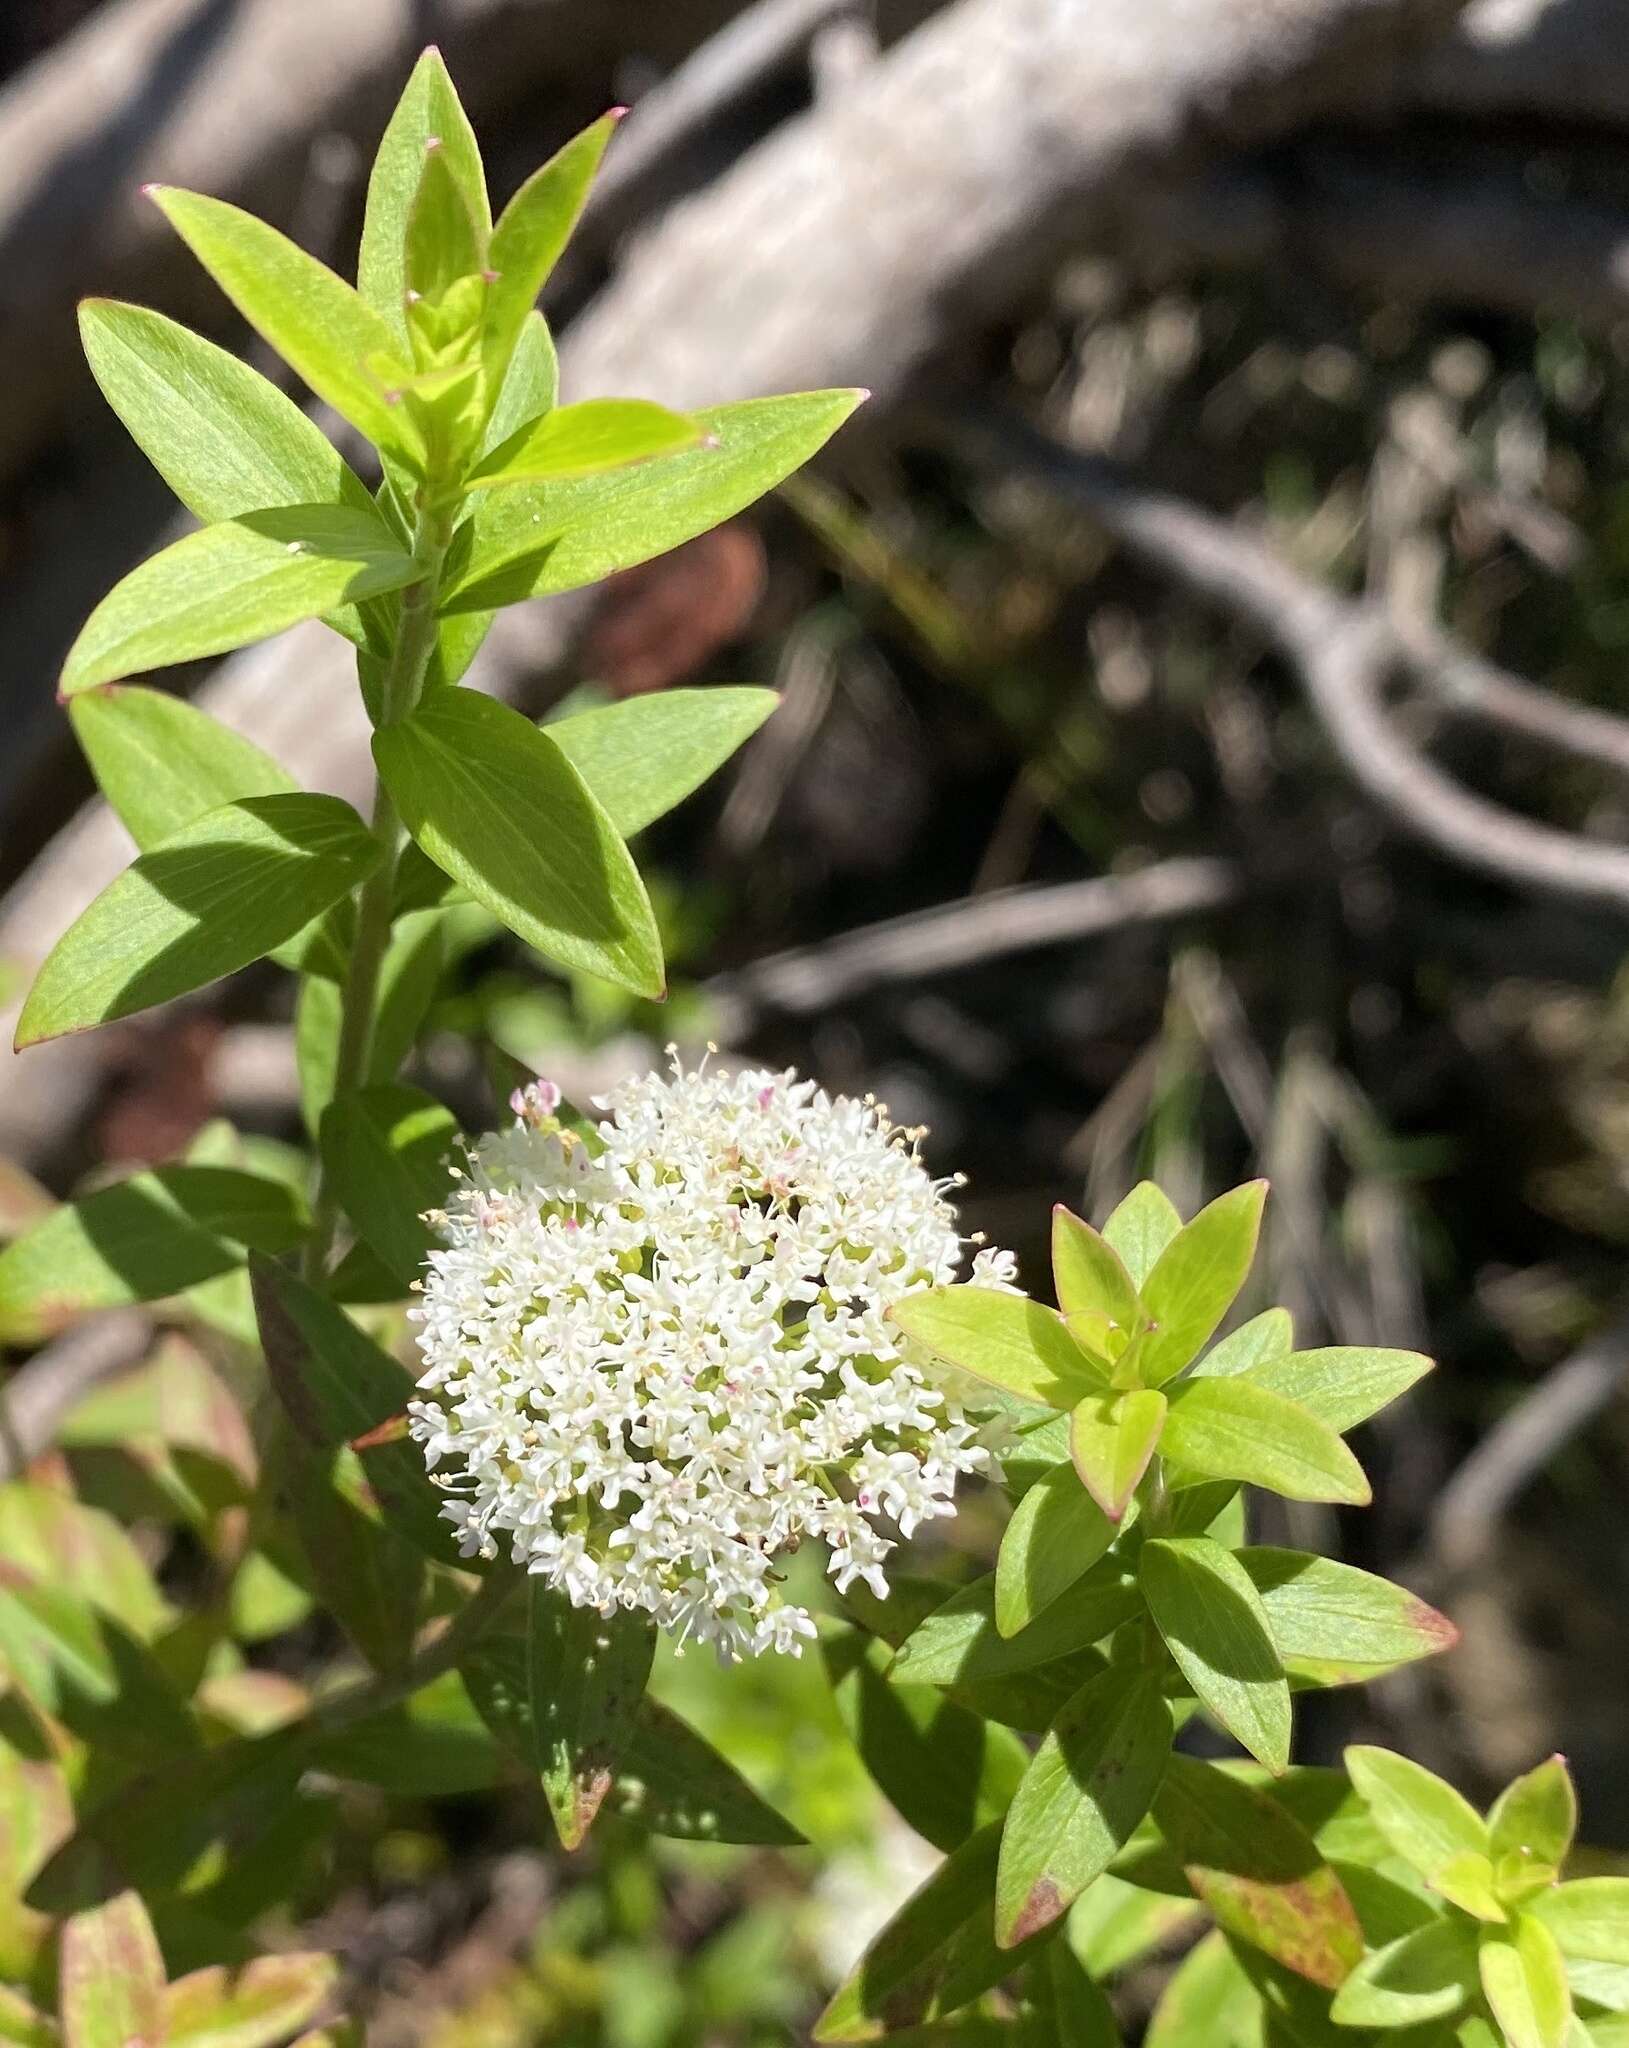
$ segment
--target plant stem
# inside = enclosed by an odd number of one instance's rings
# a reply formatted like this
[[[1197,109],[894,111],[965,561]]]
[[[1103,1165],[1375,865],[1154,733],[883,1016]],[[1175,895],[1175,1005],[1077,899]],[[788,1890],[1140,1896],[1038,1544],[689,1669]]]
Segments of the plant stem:
[[[376,788],[370,829],[383,848],[380,861],[358,892],[355,933],[342,991],[341,1023],[335,1062],[334,1095],[366,1085],[373,1044],[380,972],[390,937],[398,861],[406,835],[389,793],[380,781]],[[413,543],[415,559],[423,565],[424,574],[402,592],[396,639],[380,686],[379,725],[393,724],[409,716],[419,700],[436,642],[436,612],[442,569],[449,538],[442,524],[420,509]],[[302,1262],[307,1280],[320,1281],[332,1251],[339,1220],[337,1202],[320,1167],[313,1228]]]
[[[318,1741],[394,1706],[455,1667],[523,1585],[525,1576],[506,1560],[492,1566],[478,1589],[441,1632],[399,1670],[346,1687],[315,1703],[301,1725],[311,1741]]]

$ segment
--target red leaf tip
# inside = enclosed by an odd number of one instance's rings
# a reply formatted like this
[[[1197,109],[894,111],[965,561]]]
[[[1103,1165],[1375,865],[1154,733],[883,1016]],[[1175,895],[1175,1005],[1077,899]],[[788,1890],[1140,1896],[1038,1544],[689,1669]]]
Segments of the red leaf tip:
[[[621,121],[631,110],[629,106],[620,104],[608,109],[605,118],[615,121]]]

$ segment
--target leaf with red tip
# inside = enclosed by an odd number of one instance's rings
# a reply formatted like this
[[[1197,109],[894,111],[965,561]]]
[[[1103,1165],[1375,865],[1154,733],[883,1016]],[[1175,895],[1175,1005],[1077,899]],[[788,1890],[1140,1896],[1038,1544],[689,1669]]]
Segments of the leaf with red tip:
[[[1119,1665],[1089,1680],[1059,1714],[1035,1755],[1008,1812],[1003,1834],[996,1897],[996,1941],[1011,1950],[1056,1920],[1126,1844],[1147,1813],[1170,1759],[1173,1728],[1156,1672]]]
[[[1350,1898],[1310,1836],[1278,1802],[1210,1764],[1175,1755],[1154,1804],[1155,1818],[1193,1889],[1224,1930],[1264,1951],[1292,1972],[1331,1989],[1339,1985],[1363,1957],[1365,1940]]]
[[[164,1964],[147,1910],[137,1892],[125,1890],[98,1907],[72,1915],[62,1930],[59,1975],[59,2011],[65,2048],[155,2048],[164,2040]]]

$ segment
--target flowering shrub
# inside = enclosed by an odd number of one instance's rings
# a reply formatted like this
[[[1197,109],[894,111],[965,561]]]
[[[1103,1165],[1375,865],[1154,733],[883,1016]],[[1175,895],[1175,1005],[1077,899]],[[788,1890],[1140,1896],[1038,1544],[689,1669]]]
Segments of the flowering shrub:
[[[272,2045],[323,2015],[336,1973],[322,1953],[255,1953],[268,1911],[334,1832],[340,1786],[422,1798],[484,1790],[540,1799],[567,1851],[613,1812],[650,1834],[769,1850],[803,1839],[730,1756],[728,1735],[680,1716],[655,1656],[659,1628],[739,1657],[815,1644],[837,1710],[880,1793],[944,1859],[832,1993],[814,2038],[1104,2048],[1120,2037],[1105,1981],[1181,1929],[1199,1933],[1150,2022],[1150,2048],[1316,2048],[1400,2036],[1414,2048],[1612,2048],[1629,2027],[1629,1879],[1568,1875],[1574,1795],[1559,1759],[1520,1778],[1486,1817],[1406,1759],[1359,1747],[1341,1772],[1294,1763],[1294,1695],[1373,1678],[1449,1647],[1453,1625],[1409,1592],[1340,1562],[1250,1540],[1246,1490],[1357,1508],[1369,1489],[1347,1437],[1428,1369],[1412,1352],[1299,1348],[1282,1308],[1240,1319],[1266,1191],[1253,1182],[1184,1219],[1148,1184],[1095,1227],[1057,1210],[1051,1305],[1020,1293],[1003,1254],[964,1255],[947,1192],[881,1112],[784,1075],[706,1068],[628,1082],[588,1124],[535,1081],[456,1169],[453,1111],[397,1076],[438,987],[449,916],[470,902],[552,962],[650,997],[664,989],[660,934],[627,840],[695,788],[774,707],[762,690],[677,691],[539,725],[460,684],[497,609],[643,561],[728,517],[804,463],[853,409],[853,391],[765,399],[685,417],[644,401],[556,402],[554,350],[534,302],[578,215],[612,124],[598,122],[527,182],[494,223],[475,142],[439,58],[426,54],[374,165],[355,288],[258,221],[197,194],[152,196],[240,312],[379,457],[375,489],[258,373],[154,311],[94,302],[82,314],[87,354],[110,403],[201,525],[124,578],[83,627],[60,683],[78,738],[139,855],[56,944],[23,1007],[20,1047],[135,1013],[267,957],[293,970],[310,1165],[234,1133],[53,1210],[0,1254],[0,1335],[27,1345],[94,1311],[136,1302],[233,1345],[257,1430],[198,1351],[174,1347],[71,1421],[75,1446],[133,1455],[140,1484],[107,1497],[144,1526],[142,1545],[60,1473],[0,1489],[9,1555],[0,1582],[0,2036],[24,2042]],[[352,643],[380,781],[368,822],[179,699],[127,680],[319,618]],[[895,1546],[948,1516],[975,1474],[1012,1501],[993,1571],[902,1572]],[[824,1547],[833,1585],[793,1599],[782,1573],[805,1537]],[[304,1678],[261,1649],[311,1621]]]
[[[823,1539],[840,1592],[858,1578],[885,1599],[883,1515],[908,1539],[923,1521],[951,1513],[958,1478],[989,1463],[957,1401],[932,1382],[933,1357],[886,1318],[910,1292],[955,1278],[962,1247],[945,1193],[877,1105],[832,1098],[789,1073],[682,1071],[668,1078],[652,1075],[622,1085],[588,1138],[557,1119],[558,1096],[535,1085],[517,1100],[517,1123],[471,1147],[468,1178],[438,1223],[447,1248],[432,1253],[417,1319],[430,1399],[412,1404],[412,1431],[457,1501],[446,1510],[465,1555],[495,1556],[502,1536],[514,1559],[581,1608],[643,1610],[664,1628],[738,1655],[793,1650],[817,1633],[812,1615],[779,1596],[775,1561],[809,1536]],[[1011,1259],[979,1251],[974,1278],[1009,1278]]]

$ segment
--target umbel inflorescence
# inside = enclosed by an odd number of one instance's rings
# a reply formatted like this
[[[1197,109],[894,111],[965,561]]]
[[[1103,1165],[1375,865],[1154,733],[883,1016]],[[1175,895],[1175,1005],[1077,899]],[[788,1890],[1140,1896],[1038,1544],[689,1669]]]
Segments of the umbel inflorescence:
[[[925,1519],[952,1513],[956,1481],[988,1460],[942,1373],[885,1315],[905,1293],[957,1279],[963,1247],[945,1182],[932,1180],[917,1155],[918,1134],[893,1128],[878,1104],[829,1095],[790,1072],[685,1070],[627,1081],[603,1102],[604,1118],[588,1140],[557,1121],[558,1095],[543,1083],[515,1097],[516,1123],[479,1141],[444,1216],[417,1311],[425,1369],[411,1427],[443,1485],[464,1554],[494,1554],[499,1544],[582,1607],[643,1609],[679,1638],[712,1641],[727,1656],[796,1649],[815,1629],[808,1612],[782,1598],[777,1562],[810,1535],[824,1540],[839,1589],[858,1578],[885,1595],[886,1517],[907,1539]],[[973,1275],[989,1286],[1010,1279],[1010,1254],[978,1251]]]

